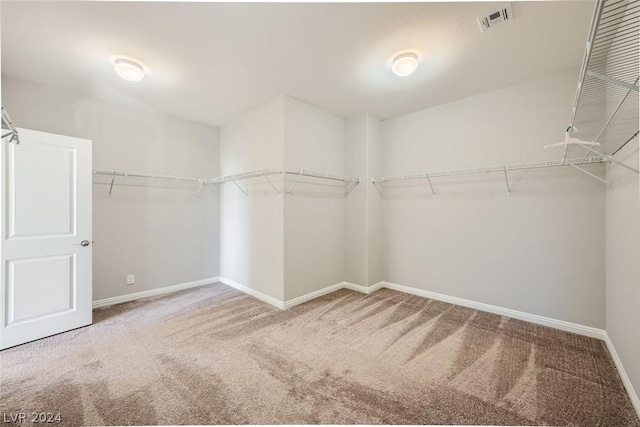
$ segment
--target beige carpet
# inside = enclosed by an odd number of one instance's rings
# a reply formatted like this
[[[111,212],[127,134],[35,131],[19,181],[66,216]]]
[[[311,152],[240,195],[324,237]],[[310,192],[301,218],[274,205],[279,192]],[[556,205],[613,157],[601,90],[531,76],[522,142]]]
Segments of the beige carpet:
[[[604,342],[483,312],[383,289],[368,296],[344,289],[283,312],[224,285],[218,284],[95,310],[94,325],[0,352],[1,373],[0,406],[1,413],[60,412],[64,424],[83,425],[169,424],[327,424],[450,424],[640,426]]]

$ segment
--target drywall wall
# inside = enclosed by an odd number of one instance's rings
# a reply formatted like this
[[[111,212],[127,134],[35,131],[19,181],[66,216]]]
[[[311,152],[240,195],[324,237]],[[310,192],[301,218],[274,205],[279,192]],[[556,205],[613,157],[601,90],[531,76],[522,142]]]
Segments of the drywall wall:
[[[345,204],[345,281],[362,286],[367,286],[368,278],[368,238],[367,215],[367,182],[364,180],[356,187],[346,199]],[[356,177],[365,177],[367,172],[367,115],[361,115],[346,120],[345,149],[345,174]]]
[[[381,124],[380,120],[371,115],[367,115],[367,173],[364,179],[363,185],[367,190],[367,268],[368,275],[366,285],[371,286],[380,282],[383,280],[383,249],[382,238],[383,234],[382,211],[382,199],[380,188],[372,184],[373,178],[378,177],[382,175],[382,151]]]
[[[606,326],[607,332],[620,358],[636,392],[640,391],[640,298],[640,243],[640,192],[638,175],[611,162],[607,167],[607,179],[613,185],[606,190]],[[638,169],[639,162],[638,137],[616,154],[614,158]]]
[[[344,281],[345,267],[345,190],[341,181],[331,181],[302,177],[291,193],[284,195],[284,255],[285,300],[289,300]],[[284,97],[284,170],[308,169],[338,174],[345,174],[345,121],[290,97]],[[296,175],[287,175],[286,188],[293,184]]]
[[[384,278],[390,282],[603,329],[605,321],[604,301],[604,186],[596,180],[572,168],[510,173],[511,196],[507,195],[504,175],[447,177],[432,180],[438,196],[432,197],[427,181],[404,181],[395,185],[385,184],[383,194],[383,216]],[[542,150],[545,144],[562,140],[573,100],[577,70],[570,70],[382,122],[383,168],[385,176],[556,159],[560,158],[562,149]],[[594,173],[604,176],[604,166],[588,167]]]
[[[238,183],[248,191],[247,196],[231,183],[222,185],[220,200],[220,232],[221,276],[281,301],[287,301],[344,281],[345,194],[341,183],[302,177],[290,194],[285,193],[297,177],[290,174],[270,177],[281,193],[277,194],[266,180],[259,178]],[[280,171],[305,169],[318,170],[339,174],[344,173],[344,120],[331,115],[287,96],[282,96],[245,114],[220,128],[221,174],[226,175],[261,169]]]
[[[380,139],[380,121],[372,115],[366,114],[351,118],[346,121],[345,166],[347,175],[361,178],[361,182],[346,199],[345,214],[346,221],[345,244],[345,258],[346,262],[345,281],[362,286],[370,286],[382,281],[382,250],[381,239],[382,235],[381,206],[381,198],[379,190],[376,186],[371,185],[373,178],[381,174]]]
[[[196,201],[196,185],[178,186],[128,180],[115,183],[112,196],[108,195],[109,181],[102,181],[93,184],[93,299],[98,300],[213,277],[219,275],[218,220],[218,195],[215,188],[206,189]],[[162,114],[83,98],[35,83],[2,76],[2,102],[10,112],[15,123],[20,127],[93,140],[93,168],[171,175],[212,177],[218,174],[218,128],[175,118]],[[126,274],[135,274],[135,285],[126,285]]]
[[[266,179],[257,178],[237,183],[248,192],[247,196],[232,183],[221,184],[220,197],[220,262],[221,276],[282,301],[284,300],[284,235],[283,222],[284,218],[283,195],[275,192]],[[245,114],[235,120],[222,126],[220,130],[220,167],[222,176],[262,169],[283,171],[284,153],[284,97],[280,97]],[[277,175],[271,178],[277,186],[282,187],[282,178]]]

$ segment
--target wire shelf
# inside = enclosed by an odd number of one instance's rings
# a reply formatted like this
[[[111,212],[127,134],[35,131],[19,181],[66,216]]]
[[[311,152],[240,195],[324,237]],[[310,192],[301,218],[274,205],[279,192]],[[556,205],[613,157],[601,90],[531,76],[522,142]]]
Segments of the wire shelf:
[[[276,193],[280,194],[281,192],[271,180],[269,176],[282,173],[279,171],[264,169],[257,170],[241,173],[230,175],[221,176],[219,177],[206,180],[204,184],[221,184],[227,182],[231,182],[247,196],[248,196],[248,191],[242,188],[238,183],[238,181],[246,180],[254,178],[263,177],[269,183]]]
[[[302,177],[307,177],[337,181],[341,181],[347,189],[347,195],[361,182],[360,178],[349,176],[329,173],[325,172],[306,169],[300,169],[294,170],[285,171],[286,174],[296,175],[297,177],[294,182],[287,191],[287,193],[291,193],[293,189],[298,183]]]
[[[373,184],[382,184],[387,182],[411,180],[426,179],[430,187],[433,197],[436,193],[431,178],[494,173],[500,173],[504,175],[507,193],[511,195],[511,189],[509,181],[508,173],[511,172],[546,168],[571,166],[596,179],[606,184],[610,184],[607,181],[595,174],[581,167],[583,165],[604,163],[605,159],[602,157],[590,157],[586,158],[577,158],[573,159],[516,164],[487,167],[463,169],[442,171],[404,175],[381,177],[372,179]]]
[[[113,189],[116,178],[135,178],[159,180],[177,182],[185,182],[198,183],[199,185],[196,195],[198,197],[204,185],[209,184],[221,184],[227,182],[233,182],[246,196],[249,193],[243,189],[238,185],[237,181],[245,180],[250,178],[263,177],[268,181],[277,193],[281,193],[267,176],[282,173],[277,171],[261,169],[259,170],[207,179],[192,177],[175,176],[148,174],[133,172],[128,172],[108,170],[93,170],[94,177],[104,177],[111,178],[109,190],[109,194],[112,194]]]
[[[271,175],[280,174],[281,172],[273,170],[263,169],[257,170],[241,173],[231,175],[227,175],[209,179],[205,180],[207,184],[212,183],[221,183],[239,181],[259,177],[263,177]]]
[[[203,182],[204,180],[199,178],[189,177],[174,176],[160,175],[155,175],[132,172],[127,172],[108,170],[93,170],[93,175],[96,176],[121,177],[153,179],[158,180],[172,181],[193,182]]]
[[[494,173],[500,173],[536,169],[568,166],[577,165],[575,166],[604,163],[603,157],[588,157],[582,158],[568,159],[564,161],[560,160],[515,164],[487,167],[452,170],[450,170],[404,175],[390,176],[374,178],[372,183],[382,183],[394,181],[410,180],[452,176]]]
[[[640,53],[638,47],[640,40],[640,0],[599,0],[596,5],[585,53],[570,122],[571,128],[571,136],[584,141],[600,143],[594,149],[605,155],[613,155],[628,142],[637,136],[639,128],[639,98],[638,93]],[[591,151],[580,145],[572,145],[565,148],[564,158],[594,155]]]
[[[111,178],[109,188],[109,195],[111,195],[117,178],[122,179],[131,178],[140,179],[159,180],[167,182],[177,182],[198,183],[199,185],[196,195],[197,198],[206,180],[200,178],[175,176],[148,174],[133,172],[128,172],[109,170],[93,170],[93,176],[96,177]]]

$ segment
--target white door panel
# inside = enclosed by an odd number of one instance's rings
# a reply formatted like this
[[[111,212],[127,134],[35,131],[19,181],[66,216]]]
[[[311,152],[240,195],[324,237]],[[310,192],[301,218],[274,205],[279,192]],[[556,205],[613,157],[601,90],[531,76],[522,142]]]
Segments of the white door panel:
[[[1,266],[0,285],[0,349],[5,348],[86,325],[91,324],[92,280],[92,247],[80,245],[83,240],[91,242],[92,229],[91,218],[91,141],[70,137],[20,129],[20,145],[2,141],[1,179],[2,183]]]
[[[17,147],[13,145],[9,151],[7,180],[8,208],[7,212],[9,229],[8,238],[56,236],[75,236],[75,207],[73,206],[75,197],[75,164],[76,150],[69,147],[38,144],[25,144]],[[33,169],[38,171],[38,182],[33,181]]]
[[[75,265],[74,254],[11,260],[7,260],[7,326],[12,326],[17,324],[31,321],[75,309],[74,298],[76,284],[74,279]]]

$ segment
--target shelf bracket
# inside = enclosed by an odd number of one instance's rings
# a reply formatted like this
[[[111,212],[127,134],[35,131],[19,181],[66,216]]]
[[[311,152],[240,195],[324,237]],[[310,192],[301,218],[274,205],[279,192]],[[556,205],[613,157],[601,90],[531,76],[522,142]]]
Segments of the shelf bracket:
[[[3,124],[4,124],[9,132],[1,136],[2,140],[6,137],[10,136],[9,143],[15,143],[16,145],[20,144],[20,141],[17,129],[16,129],[14,124],[3,106],[1,108],[1,116]]]
[[[9,142],[14,143],[17,145],[21,143],[20,142],[19,137],[17,131],[11,131],[1,136],[2,139],[6,137],[10,136]]]
[[[248,196],[248,191],[246,191],[234,180],[230,181],[232,182],[246,195],[244,196]]]
[[[286,192],[290,194],[292,190],[296,185],[298,183],[302,176],[304,171],[301,170],[300,174],[298,176],[294,182]]]
[[[565,164],[568,164],[579,170],[584,173],[596,179],[609,186],[611,186],[611,184],[607,181],[583,168],[576,165],[571,162],[565,162]]]
[[[269,175],[263,175],[264,177],[276,192],[276,193],[280,194],[281,193],[278,189],[270,179],[268,176]]]
[[[430,177],[427,175],[426,177],[428,181],[432,194],[433,198],[434,196],[435,198],[436,194],[433,187]]]
[[[616,164],[629,170],[638,174],[640,174],[640,170],[637,169],[627,165],[615,159],[610,155],[607,155],[597,151],[592,148],[588,146],[582,145],[584,148],[600,156],[602,156],[604,161],[608,161]]]
[[[205,180],[201,180],[199,186],[199,187],[196,194],[196,199],[198,198],[201,191],[205,183]]]
[[[352,181],[354,182],[349,183],[346,190],[345,197],[347,197],[355,188],[360,182],[360,179],[356,179]]]
[[[509,184],[507,172],[506,167],[503,172],[504,172],[505,181],[507,190],[507,195],[511,195],[511,190]]]
[[[113,194],[112,193],[112,191],[116,175],[115,172],[112,177],[112,178],[109,189],[109,195]]]
[[[588,70],[587,75],[598,79],[602,81],[616,85],[630,90],[631,91],[639,92],[639,86],[625,82],[621,80],[617,79],[611,77],[594,71]]]
[[[597,137],[594,142],[598,142],[607,129],[614,119],[616,115],[631,93],[631,89],[629,89],[615,110],[610,117]],[[635,79],[635,83],[639,82],[640,77]],[[585,158],[588,154],[588,151],[584,156]],[[636,89],[637,91],[637,86]]]

